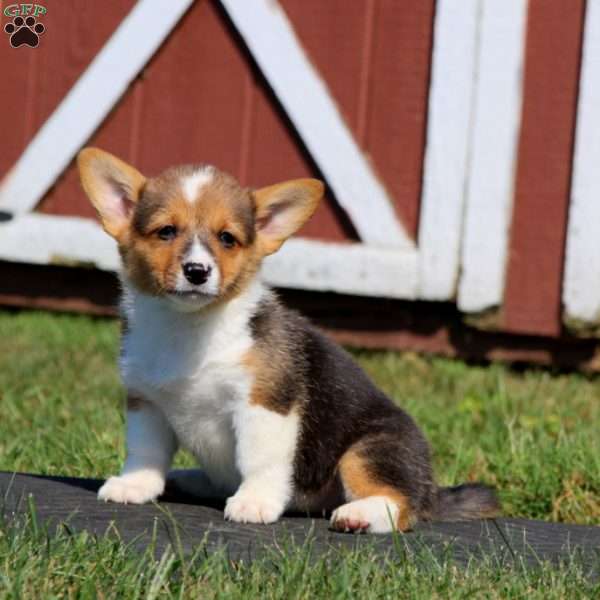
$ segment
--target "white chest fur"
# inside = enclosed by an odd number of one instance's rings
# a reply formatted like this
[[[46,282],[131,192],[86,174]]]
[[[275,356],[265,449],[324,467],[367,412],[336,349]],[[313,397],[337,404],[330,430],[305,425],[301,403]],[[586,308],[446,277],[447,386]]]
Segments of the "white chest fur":
[[[247,406],[252,383],[251,376],[241,361],[252,345],[249,322],[264,291],[257,282],[243,294],[226,304],[202,313],[179,313],[163,301],[130,293],[125,294],[124,308],[128,323],[128,330],[123,339],[123,354],[120,365],[124,384],[131,393],[137,394],[159,407],[169,422],[181,445],[192,452],[214,482],[228,489],[235,489],[241,480],[235,461],[236,445],[234,425]]]

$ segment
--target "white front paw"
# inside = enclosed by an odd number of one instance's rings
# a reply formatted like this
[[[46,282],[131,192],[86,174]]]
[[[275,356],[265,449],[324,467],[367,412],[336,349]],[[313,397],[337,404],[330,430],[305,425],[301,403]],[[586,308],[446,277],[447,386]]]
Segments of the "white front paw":
[[[240,491],[227,500],[224,515],[227,520],[244,523],[273,523],[280,517],[285,507],[281,503],[270,498],[254,494],[250,492]]]
[[[156,499],[164,490],[164,478],[158,473],[151,471],[142,471],[118,476],[110,477],[100,489],[97,496],[101,500],[121,503],[142,504]]]

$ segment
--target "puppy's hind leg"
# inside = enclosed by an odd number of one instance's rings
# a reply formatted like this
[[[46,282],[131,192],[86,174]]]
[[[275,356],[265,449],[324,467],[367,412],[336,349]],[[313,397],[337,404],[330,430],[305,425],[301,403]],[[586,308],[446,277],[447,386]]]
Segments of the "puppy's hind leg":
[[[405,531],[411,528],[417,520],[423,504],[423,494],[427,495],[432,488],[427,454],[424,463],[409,463],[414,457],[407,456],[406,448],[402,448],[394,434],[381,434],[361,441],[350,448],[342,457],[338,466],[338,471],[347,502],[334,511],[331,518],[331,528],[337,531],[358,532],[385,533],[396,530]]]

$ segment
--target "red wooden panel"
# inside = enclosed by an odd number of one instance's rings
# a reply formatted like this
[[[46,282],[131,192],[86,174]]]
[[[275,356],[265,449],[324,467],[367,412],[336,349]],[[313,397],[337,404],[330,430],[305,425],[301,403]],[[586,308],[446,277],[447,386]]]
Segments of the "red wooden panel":
[[[0,94],[2,110],[0,112],[0,128],[2,132],[2,139],[0,147],[0,179],[4,176],[21,153],[27,140],[32,116],[31,105],[34,95],[33,84],[36,72],[35,51],[27,47],[12,48],[3,29],[5,25],[10,19],[3,16],[0,19]]]
[[[361,61],[364,51],[366,27],[367,6],[364,1],[348,2],[341,0],[330,0],[323,2],[312,0],[282,0],[282,4],[305,49],[320,70],[333,94],[340,104],[340,108],[350,126],[356,128],[360,119],[360,85],[366,85],[367,81],[361,81],[357,92],[355,88],[360,77]],[[252,143],[255,168],[262,182],[267,183],[278,173],[296,173],[300,176],[315,176],[314,171],[294,139],[290,126],[286,130],[268,107],[274,101],[261,94],[255,113],[258,126]],[[358,239],[352,226],[329,196],[326,202],[321,204],[315,216],[305,225],[300,234],[306,236],[340,241],[344,239]],[[282,150],[275,165],[261,158],[258,150],[268,139],[273,139]]]
[[[242,43],[216,2],[203,1],[195,3],[157,53],[136,83],[89,142],[106,149],[132,162],[148,175],[156,174],[171,164],[202,162],[212,163],[240,178],[244,184],[258,186],[293,177],[318,176],[286,119],[261,76],[253,73],[253,65]],[[75,170],[72,166],[43,201],[41,209],[46,212],[92,216],[94,211],[81,192]],[[328,199],[301,234],[331,240],[354,239],[353,230],[332,200]]]
[[[245,61],[212,2],[201,1],[195,4],[175,29],[151,62],[145,73],[139,140],[139,165],[152,175],[172,164],[205,162],[214,163],[224,170],[237,174],[241,158],[241,143],[244,117],[243,104],[246,70]]]
[[[248,184],[258,187],[287,179],[302,177],[320,177],[303,151],[301,143],[294,134],[292,125],[288,124],[285,116],[277,106],[277,102],[266,89],[266,84],[259,79],[255,85],[252,98],[251,133],[249,137],[248,164]],[[319,206],[315,214],[298,233],[303,236],[333,241],[354,240],[358,239],[352,228],[335,204],[329,195]]]
[[[394,200],[397,211],[409,234],[416,238],[420,202],[433,26],[434,0],[404,0],[401,8],[392,0],[357,0],[350,2],[343,0],[281,0],[300,40],[327,83],[356,139],[373,160],[375,168]]]
[[[395,201],[397,211],[409,234],[416,238],[418,225],[424,155],[435,0],[403,0],[400,7],[396,0],[379,0],[375,21],[375,32],[369,88],[370,99],[366,135],[366,148]]]
[[[561,288],[575,123],[585,2],[581,0],[530,0],[528,17],[524,80],[524,99],[519,143],[514,206],[503,315],[503,326],[508,331],[543,335],[558,335],[561,331]]]
[[[135,114],[139,112],[139,105],[137,101],[139,82],[135,83],[133,92],[129,93],[108,116],[99,130],[93,135],[88,144],[99,147],[111,152],[127,161],[135,163],[134,147],[132,143],[135,123]],[[49,214],[85,216],[91,218],[96,218],[96,212],[82,191],[74,159],[54,186],[49,190],[40,203],[37,210]]]
[[[368,82],[366,77],[368,66],[363,64],[363,57],[368,58],[370,41],[372,36],[372,16],[374,0],[356,0],[352,2],[345,0],[281,0],[281,4],[284,8],[303,46],[319,70],[336,100],[347,122],[353,130],[357,130],[360,121],[365,119],[366,107],[360,104]]]
[[[49,3],[47,14],[43,16],[46,29],[39,47],[34,50],[38,63],[34,112],[34,127],[36,131],[54,110],[119,24],[134,5],[135,0],[114,0],[109,3],[90,0],[63,0]]]
[[[278,113],[277,101],[271,97],[267,85],[260,76],[252,74],[253,66],[242,43],[222,12],[213,2],[201,2],[196,4],[152,62],[145,80],[141,124],[141,164],[152,172],[176,162],[209,162],[235,175],[245,184],[258,187],[288,178],[314,175],[313,171],[304,158],[292,131],[284,116]],[[335,208],[325,201],[311,223],[302,233],[325,239],[344,239],[348,237],[334,215]]]
[[[110,3],[99,3],[92,0],[65,0],[59,3],[47,3],[47,14],[42,17],[47,28],[37,49],[27,50],[35,55],[36,67],[35,93],[32,103],[32,117],[27,142],[33,136],[58,105],[134,4],[134,0],[116,0]],[[39,208],[42,212],[61,214],[76,214],[90,216],[94,214],[88,202],[83,198],[75,170],[71,166],[43,199]],[[127,158],[127,152],[129,131],[120,124],[111,132],[109,144],[105,135],[93,142],[110,147]],[[108,118],[106,129],[113,118]]]

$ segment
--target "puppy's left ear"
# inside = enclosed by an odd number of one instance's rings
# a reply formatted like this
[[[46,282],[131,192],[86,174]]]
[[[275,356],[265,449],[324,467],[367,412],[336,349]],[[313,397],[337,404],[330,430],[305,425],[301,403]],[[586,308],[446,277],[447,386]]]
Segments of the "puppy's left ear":
[[[145,182],[144,176],[131,166],[107,152],[94,148],[85,148],[79,154],[77,159],[82,185],[84,189],[98,213],[105,231],[120,242],[131,220],[135,205]]]
[[[259,189],[253,193],[256,209],[256,231],[260,249],[265,256],[271,254],[279,249],[283,242],[299,229],[314,213],[324,193],[324,185],[321,181],[314,179],[297,179]]]

